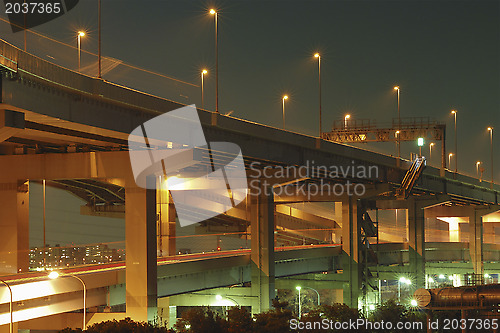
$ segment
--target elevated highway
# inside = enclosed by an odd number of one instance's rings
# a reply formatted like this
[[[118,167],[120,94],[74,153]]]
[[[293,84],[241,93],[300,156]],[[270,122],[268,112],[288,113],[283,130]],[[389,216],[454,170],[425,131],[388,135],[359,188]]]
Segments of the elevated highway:
[[[396,193],[411,162],[362,149],[198,109],[198,114],[208,142],[226,141],[238,144],[241,148],[248,174],[253,176],[252,163],[264,168],[305,166],[311,171],[311,164],[346,170],[355,166],[377,171],[370,173],[336,173],[322,172],[301,177],[271,177],[274,188],[303,184],[343,184],[352,183],[363,184],[367,191],[363,195],[351,196],[345,194],[288,192],[284,195],[264,195],[251,198],[218,219],[216,223],[233,226],[240,224],[251,233],[251,250],[218,258],[203,257],[190,261],[156,263],[157,239],[165,237],[163,253],[175,253],[175,210],[167,195],[163,204],[168,216],[155,217],[160,204],[143,190],[137,188],[130,170],[127,138],[133,129],[154,117],[184,105],[76,73],[43,60],[0,40],[0,184],[4,190],[0,195],[0,219],[11,223],[5,227],[17,242],[4,242],[6,255],[0,271],[5,273],[26,272],[26,259],[20,253],[27,250],[26,200],[29,181],[45,180],[73,192],[90,203],[89,197],[98,198],[98,204],[125,218],[126,230],[127,263],[97,271],[71,272],[80,275],[92,285],[88,305],[127,303],[127,313],[139,320],[151,319],[156,312],[156,297],[250,281],[257,301],[256,312],[267,309],[274,294],[274,278],[332,269],[340,261],[345,303],[355,307],[363,285],[369,278],[363,252],[376,236],[377,230],[367,214],[367,210],[388,209],[407,209],[408,243],[393,253],[403,253],[402,259],[392,259],[391,250],[383,255],[382,262],[403,263],[422,285],[426,267],[426,256],[433,257],[431,244],[425,242],[425,213],[438,208],[447,217],[466,216],[470,225],[469,254],[474,271],[483,272],[482,216],[499,210],[500,187],[460,174],[428,166],[423,170],[407,200],[398,200]],[[40,314],[57,313],[78,309],[78,297],[74,287],[50,294],[42,294],[34,300],[15,300],[31,309],[44,309]],[[295,242],[304,236],[320,244],[342,240],[342,246],[328,246],[301,250],[273,251],[275,240],[291,239]],[[306,212],[291,205],[304,202],[335,202],[335,211],[328,219]],[[289,226],[301,224],[310,229],[298,234]],[[226,273],[213,275],[207,269],[218,266]],[[164,235],[156,233],[157,222],[168,231]],[[35,318],[32,310],[29,316],[24,318],[19,310],[16,319]],[[313,227],[322,227],[329,231],[311,231]],[[177,275],[177,271],[186,272],[182,278]],[[456,249],[463,253],[465,246]]]

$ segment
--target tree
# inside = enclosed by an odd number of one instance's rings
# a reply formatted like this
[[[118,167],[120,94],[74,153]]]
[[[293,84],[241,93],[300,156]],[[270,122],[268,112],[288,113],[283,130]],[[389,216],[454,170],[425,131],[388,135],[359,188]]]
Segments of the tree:
[[[255,315],[255,332],[264,333],[285,333],[290,332],[290,319],[292,319],[292,312],[285,308],[288,306],[288,302],[280,302],[274,299],[272,302],[274,309]]]
[[[253,332],[253,322],[251,314],[244,308],[238,307],[232,307],[228,312],[227,316],[228,326],[228,333],[249,333]]]
[[[114,320],[94,324],[87,328],[86,333],[127,333],[131,332],[138,333],[174,333],[174,331],[152,324],[143,322],[136,322],[128,317],[122,320],[118,321]],[[58,332],[63,333],[79,333],[84,332],[80,329],[76,329],[66,328]]]
[[[183,313],[181,318],[178,320],[174,326],[176,332],[183,333],[228,333],[227,321],[223,319],[217,315],[214,315],[214,312],[207,308],[198,307],[194,307],[189,310]]]

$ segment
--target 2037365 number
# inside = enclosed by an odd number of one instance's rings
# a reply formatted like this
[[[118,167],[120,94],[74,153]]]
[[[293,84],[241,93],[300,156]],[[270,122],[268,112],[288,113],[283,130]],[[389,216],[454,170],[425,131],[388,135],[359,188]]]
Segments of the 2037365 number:
[[[49,2],[45,3],[39,2],[28,2],[20,3],[16,2],[12,3],[7,1],[5,8],[6,8],[5,13],[8,14],[17,14],[21,13],[26,14],[53,14],[51,13],[57,14],[61,12],[61,3],[55,2],[53,3]]]
[[[483,330],[487,331],[494,330],[498,329],[499,325],[498,324],[498,319],[475,319],[469,318],[471,319],[443,319],[443,330],[461,330],[465,329],[470,330]]]

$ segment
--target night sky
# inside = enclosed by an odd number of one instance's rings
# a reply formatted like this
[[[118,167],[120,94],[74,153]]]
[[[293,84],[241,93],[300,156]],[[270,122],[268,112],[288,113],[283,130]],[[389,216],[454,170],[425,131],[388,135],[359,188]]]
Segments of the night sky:
[[[234,1],[156,1],[102,0],[102,55],[198,85],[200,68],[207,67],[205,103],[207,109],[214,110],[215,71],[214,48],[214,20],[207,10],[215,6],[219,12],[219,109],[223,114],[233,110],[232,116],[278,127],[282,126],[282,94],[290,95],[286,105],[286,129],[310,135],[318,135],[318,68],[313,53],[320,52],[322,57],[323,113],[323,131],[329,129],[334,120],[342,119],[347,112],[354,119],[376,119],[379,125],[389,124],[397,112],[395,85],[401,86],[401,116],[428,116],[447,124],[447,152],[454,152],[454,139],[452,109],[458,110],[459,172],[476,175],[475,162],[481,159],[486,170],[483,178],[490,180],[490,150],[487,126],[493,126],[495,151],[500,148],[500,1]],[[33,30],[76,47],[76,30],[83,29],[88,34],[82,42],[82,50],[97,53],[97,0],[81,0],[79,4],[67,14]],[[160,87],[169,87],[169,80],[156,76],[147,77],[134,70],[117,67],[104,74],[103,78],[186,103],[200,104],[199,87],[177,83],[176,90],[161,91]],[[27,50],[47,60],[76,69],[77,50],[57,44],[29,33]],[[8,25],[2,22],[0,29],[1,37],[22,48],[22,32],[13,34]],[[395,154],[394,144],[372,144],[361,147],[389,154]],[[416,143],[402,143],[402,156],[408,158],[410,151],[417,152]],[[495,154],[495,179],[500,183],[500,156]],[[83,53],[82,66],[92,66],[96,58]],[[431,164],[439,166],[441,156],[433,153]],[[429,152],[427,144],[423,155]]]

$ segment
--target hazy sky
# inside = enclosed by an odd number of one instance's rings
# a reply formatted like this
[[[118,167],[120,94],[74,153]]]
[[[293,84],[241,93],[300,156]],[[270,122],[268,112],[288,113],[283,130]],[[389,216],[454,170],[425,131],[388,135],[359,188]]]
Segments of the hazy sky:
[[[289,130],[315,135],[318,130],[318,77],[317,62],[312,56],[317,50],[322,54],[323,130],[329,129],[333,121],[350,113],[354,119],[376,119],[378,124],[389,123],[397,113],[394,85],[401,85],[401,116],[428,116],[447,123],[448,151],[453,151],[453,120],[449,110],[458,109],[459,170],[475,174],[475,161],[482,159],[489,179],[489,140],[486,127],[492,125],[500,131],[500,5],[498,1],[221,1],[160,1],[102,0],[102,55],[199,85],[199,69],[207,67],[205,107],[214,109],[214,19],[206,12],[213,6],[219,9],[219,45],[220,109],[223,113],[234,110],[232,115],[278,127],[282,127],[281,98],[284,93],[291,95],[286,105],[286,123]],[[84,0],[64,16],[34,29],[76,47],[76,31],[83,28],[88,34],[82,41],[82,49],[97,53],[97,0]],[[200,104],[199,88],[182,84],[163,93],[160,88],[171,86],[161,77],[146,77],[138,71],[118,68],[105,73],[104,78],[184,102]],[[55,47],[53,42],[28,34],[28,50],[46,59],[72,68],[76,67],[77,49]],[[22,33],[13,34],[4,23],[1,27],[2,36],[22,47]],[[394,154],[394,144],[374,144],[370,148]],[[403,157],[416,150],[414,143],[405,143],[403,147]],[[95,59],[83,53],[82,67],[90,65]],[[439,164],[439,155],[434,154],[432,164]],[[500,170],[495,176],[500,181]],[[500,166],[498,155],[495,164]]]
[[[287,129],[316,136],[318,129],[318,69],[313,55],[317,50],[322,56],[323,112],[323,130],[328,130],[334,120],[342,119],[347,112],[355,119],[376,119],[379,124],[389,123],[397,114],[394,85],[401,86],[401,116],[432,117],[447,124],[447,150],[452,153],[454,145],[453,119],[449,110],[458,109],[459,171],[475,175],[475,161],[484,161],[486,180],[490,178],[489,137],[485,127],[494,126],[495,152],[500,146],[500,1],[277,1],[222,1],[212,2],[192,0],[160,1],[102,0],[102,51],[105,56],[198,85],[200,68],[207,67],[205,107],[214,110],[214,21],[207,11],[213,6],[219,9],[219,44],[220,110],[224,113],[234,109],[234,116],[278,127],[282,126],[281,96],[286,92],[290,97],[286,105]],[[60,18],[38,27],[36,31],[73,46],[64,46],[33,34],[28,33],[28,50],[47,60],[75,69],[77,64],[76,31],[83,28],[88,34],[82,41],[82,50],[97,53],[97,0],[82,0],[74,9]],[[182,102],[200,104],[199,87],[180,83],[125,67],[109,65],[103,78]],[[0,26],[1,37],[22,48],[23,32],[14,34],[3,22]],[[395,151],[393,144],[372,144],[363,147],[391,154]],[[417,151],[415,143],[403,143],[403,157]],[[84,53],[82,57],[82,67],[92,67],[96,58]],[[500,156],[495,153],[496,179],[500,183]],[[432,156],[431,164],[439,165],[439,153]]]

